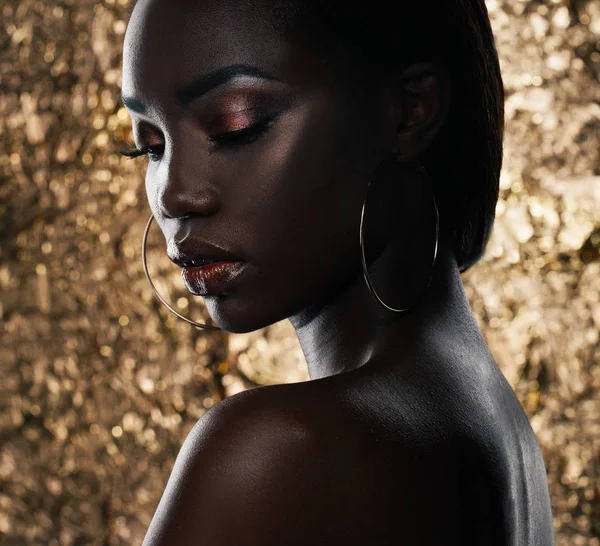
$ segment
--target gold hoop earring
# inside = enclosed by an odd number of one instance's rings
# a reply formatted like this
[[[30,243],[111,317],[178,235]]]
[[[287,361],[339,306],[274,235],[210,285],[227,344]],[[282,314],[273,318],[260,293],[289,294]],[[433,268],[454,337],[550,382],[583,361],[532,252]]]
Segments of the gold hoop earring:
[[[147,267],[146,254],[146,246],[147,238],[150,226],[154,218],[152,214],[151,214],[146,226],[142,243],[142,261],[145,274],[156,298],[171,312],[181,319],[199,328],[214,330],[221,330],[221,328],[203,323],[196,322],[181,314],[168,304],[158,292],[152,281]]]
[[[381,166],[392,158],[397,162],[398,156],[403,155],[401,151],[396,155],[394,150],[390,155],[383,160],[372,175],[368,185],[362,207],[360,223],[359,237],[363,274],[366,283],[369,290],[378,303],[388,310],[400,314],[405,313],[415,308],[426,293],[430,286],[433,276],[437,255],[439,239],[439,212],[432,187],[433,204],[435,212],[436,224],[436,238],[434,247],[431,271],[425,288],[413,306],[405,309],[397,309],[385,303],[376,291],[370,278],[368,272],[364,242],[364,221],[367,198],[369,189],[375,177],[375,173],[379,170]],[[431,183],[424,166],[419,162],[417,162],[417,171],[422,173],[428,181],[428,183]]]

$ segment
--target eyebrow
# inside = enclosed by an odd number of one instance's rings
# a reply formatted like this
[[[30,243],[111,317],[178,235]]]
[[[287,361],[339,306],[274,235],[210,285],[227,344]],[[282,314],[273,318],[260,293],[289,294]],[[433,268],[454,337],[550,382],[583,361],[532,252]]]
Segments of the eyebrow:
[[[274,81],[280,82],[280,79],[265,71],[255,66],[244,64],[232,64],[202,75],[195,81],[176,90],[175,96],[180,105],[185,106],[204,95],[213,89],[237,77],[244,76],[249,76]],[[124,96],[120,97],[124,105],[130,110],[142,114],[147,113],[148,108],[143,102],[133,97]]]

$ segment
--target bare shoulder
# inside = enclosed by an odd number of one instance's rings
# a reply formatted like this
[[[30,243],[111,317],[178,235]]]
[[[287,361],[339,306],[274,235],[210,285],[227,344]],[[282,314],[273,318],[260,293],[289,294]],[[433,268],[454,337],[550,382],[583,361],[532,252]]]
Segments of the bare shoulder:
[[[346,544],[395,544],[399,539],[418,540],[420,544],[436,544],[457,534],[456,515],[458,507],[455,496],[452,458],[450,453],[421,445],[411,437],[409,427],[395,424],[382,418],[361,418],[334,395],[339,383],[334,379],[255,389],[241,393],[222,402],[207,412],[189,435],[179,455],[171,477],[148,533],[144,546],[199,544],[226,546],[230,544]],[[403,406],[392,404],[391,410],[401,414]],[[202,541],[193,543],[193,537],[202,537]],[[440,513],[439,505],[447,507]]]
[[[208,544],[212,546],[247,545],[343,544],[347,546],[373,544],[393,544],[401,537],[427,539],[427,533],[433,533],[431,541],[421,540],[422,544],[436,543],[432,529],[447,529],[430,525],[425,531],[422,525],[440,521],[433,508],[445,496],[441,483],[435,496],[423,487],[422,479],[426,473],[421,462],[403,451],[384,444],[379,430],[359,421],[332,398],[328,383],[307,382],[299,384],[257,388],[237,394],[211,408],[198,422],[185,441],[144,541],[144,546]]]
[[[295,543],[282,534],[287,532],[283,523],[290,521],[290,514],[302,514],[302,496],[309,491],[304,474],[313,452],[309,428],[300,420],[280,411],[276,401],[280,396],[276,389],[268,387],[244,391],[221,402],[209,410],[197,423],[188,435],[180,451],[167,485],[144,541],[143,546],[209,544],[215,546]]]

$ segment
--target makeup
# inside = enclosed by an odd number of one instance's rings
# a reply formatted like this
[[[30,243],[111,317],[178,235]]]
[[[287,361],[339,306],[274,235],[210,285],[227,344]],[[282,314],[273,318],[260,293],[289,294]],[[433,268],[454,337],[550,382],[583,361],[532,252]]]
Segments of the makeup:
[[[234,281],[238,279],[242,272],[246,270],[247,262],[230,262],[220,261],[197,267],[183,267],[181,274],[187,288],[192,294],[201,296],[216,295],[223,292],[231,287]]]

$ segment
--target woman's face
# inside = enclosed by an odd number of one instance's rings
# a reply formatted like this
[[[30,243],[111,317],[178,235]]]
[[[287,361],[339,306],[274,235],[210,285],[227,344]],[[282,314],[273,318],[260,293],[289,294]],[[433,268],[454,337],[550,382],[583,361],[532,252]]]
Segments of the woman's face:
[[[187,288],[204,298],[211,317],[220,327],[233,332],[248,332],[294,315],[308,307],[320,305],[360,272],[359,229],[361,206],[371,173],[382,156],[377,100],[359,109],[358,100],[334,79],[326,56],[297,39],[281,36],[272,28],[263,2],[242,3],[237,0],[206,0],[195,2],[156,0],[140,0],[134,11],[125,37],[122,94],[131,116],[136,148],[151,148],[145,186],[152,212],[166,238],[168,255],[175,261],[191,254],[207,254],[202,245],[212,245],[227,251],[225,258],[242,263],[243,267],[228,269],[215,282],[190,281]],[[218,136],[238,129],[244,132],[236,142],[233,135]],[[224,75],[239,74],[228,79]]]

